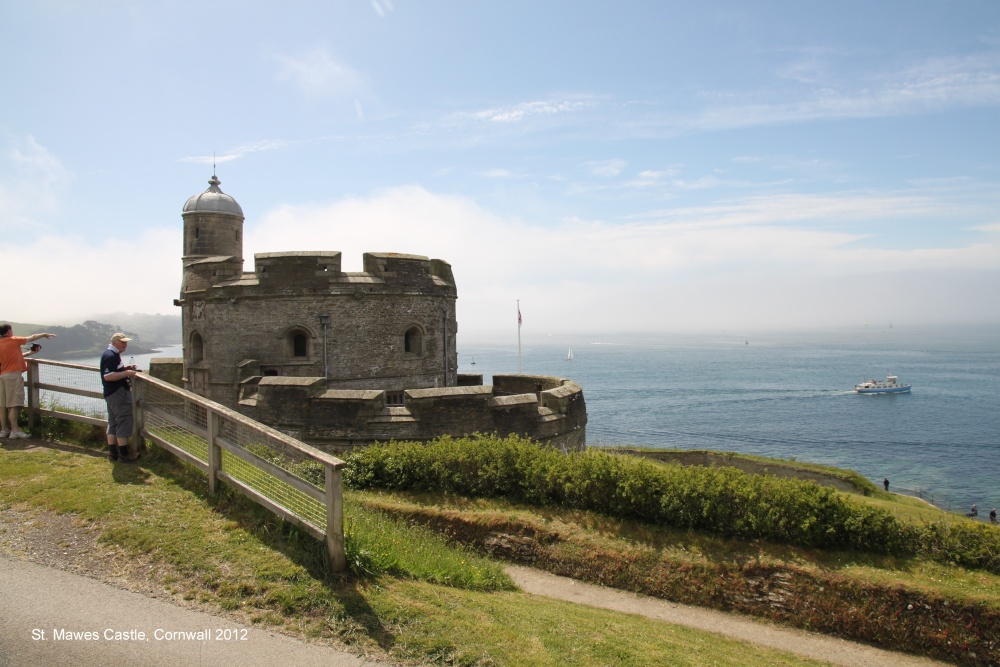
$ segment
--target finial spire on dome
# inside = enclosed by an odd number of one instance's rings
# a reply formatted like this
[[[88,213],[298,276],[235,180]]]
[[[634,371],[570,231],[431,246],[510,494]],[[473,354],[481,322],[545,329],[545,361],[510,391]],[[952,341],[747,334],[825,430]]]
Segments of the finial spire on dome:
[[[189,198],[183,208],[184,214],[197,212],[204,213],[225,213],[243,217],[242,209],[233,197],[223,192],[219,186],[221,182],[214,172],[208,183],[210,187],[202,193]]]

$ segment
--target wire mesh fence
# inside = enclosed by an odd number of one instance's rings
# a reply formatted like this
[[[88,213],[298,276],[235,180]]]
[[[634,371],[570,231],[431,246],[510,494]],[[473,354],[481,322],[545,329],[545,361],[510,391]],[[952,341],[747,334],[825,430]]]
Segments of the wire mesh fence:
[[[277,514],[300,525],[316,537],[327,542],[333,569],[343,569],[343,549],[342,494],[339,472],[344,462],[220,405],[155,378],[140,374],[134,378],[136,421],[140,436],[152,440],[208,474],[210,488],[214,490],[217,479],[232,483],[245,494]],[[107,418],[98,368],[38,360],[29,367],[28,386],[33,398],[33,407],[41,413],[93,422]]]
[[[95,367],[42,360],[31,360],[29,368],[29,387],[33,376],[37,376],[33,389],[37,390],[38,408],[66,415],[82,416],[106,421],[107,415],[100,376]]]
[[[325,489],[325,467],[299,450],[254,429],[241,422],[223,417],[220,421],[219,436],[239,448],[267,461],[288,473],[320,490]],[[274,476],[259,473],[259,469],[251,463],[229,452],[224,450],[221,457],[222,470],[231,476],[247,484],[270,499],[287,508],[317,526],[324,527],[326,520],[326,510],[322,504],[302,491]]]
[[[327,520],[324,504],[292,485],[255,465],[254,458],[267,462],[315,488],[318,494],[325,490],[325,465],[300,447],[289,444],[286,437],[276,437],[236,413],[215,409],[215,437],[219,444],[232,446],[228,449],[223,446],[219,464],[222,472],[309,523],[317,530],[323,530]],[[143,393],[145,429],[152,434],[164,439],[204,464],[209,466],[209,409],[204,405],[179,395],[168,386],[144,381]],[[237,451],[248,453],[249,457],[237,455]]]

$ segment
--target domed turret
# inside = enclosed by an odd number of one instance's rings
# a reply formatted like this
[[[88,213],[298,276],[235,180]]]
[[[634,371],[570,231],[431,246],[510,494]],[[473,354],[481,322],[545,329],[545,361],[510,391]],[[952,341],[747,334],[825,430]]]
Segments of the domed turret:
[[[242,262],[242,229],[244,218],[242,209],[233,197],[222,192],[219,187],[220,181],[214,174],[209,181],[210,187],[203,193],[190,197],[183,207],[182,216],[184,223],[184,251],[183,255],[185,260],[212,257],[233,257]]]
[[[242,209],[233,197],[222,192],[219,186],[221,182],[213,173],[213,177],[209,180],[210,187],[204,192],[189,198],[183,208],[183,213],[222,213],[244,217]]]

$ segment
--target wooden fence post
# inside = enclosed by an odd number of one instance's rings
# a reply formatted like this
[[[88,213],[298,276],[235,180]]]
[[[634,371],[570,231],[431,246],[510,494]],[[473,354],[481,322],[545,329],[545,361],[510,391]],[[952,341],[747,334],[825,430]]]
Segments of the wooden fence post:
[[[213,409],[206,409],[207,443],[208,447],[207,456],[209,492],[215,494],[218,489],[218,480],[217,473],[221,468],[222,451],[216,441],[219,428],[219,416]]]
[[[144,441],[141,434],[145,427],[144,410],[144,402],[145,387],[143,382],[137,377],[132,380],[131,394],[134,426],[132,436],[135,442],[136,452],[141,452],[146,449]]]
[[[33,427],[37,424],[38,416],[38,411],[40,407],[39,372],[39,364],[33,360],[26,360],[28,367],[27,373],[28,401],[28,414],[27,418],[29,427]],[[15,428],[18,426],[14,423],[11,427]]]
[[[343,494],[342,475],[340,469],[326,462],[325,466],[326,524],[326,542],[332,571],[340,572],[346,569],[346,560],[343,524]]]

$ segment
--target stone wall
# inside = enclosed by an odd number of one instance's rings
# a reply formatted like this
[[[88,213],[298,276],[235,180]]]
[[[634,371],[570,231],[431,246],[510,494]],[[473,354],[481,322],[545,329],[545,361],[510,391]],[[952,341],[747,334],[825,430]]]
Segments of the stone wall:
[[[330,453],[339,453],[378,441],[401,440],[427,441],[443,435],[460,437],[474,433],[495,433],[500,436],[521,435],[566,450],[581,450],[585,447],[587,414],[582,388],[571,381],[549,376],[501,376],[507,388],[545,386],[551,388],[523,393],[501,392],[497,386],[481,385],[405,390],[402,405],[388,405],[385,391],[370,389],[327,389],[322,377],[263,377],[236,407],[239,412]],[[167,371],[169,364],[158,364],[153,374],[159,376]]]
[[[384,253],[365,253],[363,273],[342,273],[340,252],[291,252],[255,254],[255,272],[232,276],[233,257],[201,258],[186,265],[185,291],[181,300],[187,383],[186,388],[233,408],[244,394],[240,385],[247,379],[239,370],[253,365],[263,375],[328,378],[328,388],[392,390],[457,386],[456,316],[455,305],[457,294],[449,264],[419,256]]]

